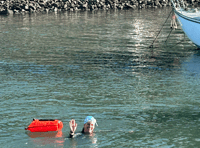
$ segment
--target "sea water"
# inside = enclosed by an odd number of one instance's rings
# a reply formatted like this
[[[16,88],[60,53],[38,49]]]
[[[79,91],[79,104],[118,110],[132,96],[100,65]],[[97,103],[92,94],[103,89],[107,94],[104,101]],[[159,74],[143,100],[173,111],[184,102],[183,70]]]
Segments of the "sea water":
[[[41,147],[162,147],[198,147],[200,143],[200,136],[199,132],[200,124],[200,87],[200,53],[184,34],[180,27],[176,30],[170,30],[170,18],[166,21],[171,11],[170,7],[158,9],[126,10],[109,10],[48,13],[0,16],[0,86],[0,127],[0,147],[26,147],[30,148]],[[31,122],[33,118],[42,119],[59,119],[65,125],[60,133],[31,133],[24,130]],[[84,118],[88,115],[93,115],[97,120],[98,125],[93,135],[81,135],[69,140],[69,122],[73,117],[78,124],[77,133],[82,130]],[[152,48],[149,47],[157,36]]]

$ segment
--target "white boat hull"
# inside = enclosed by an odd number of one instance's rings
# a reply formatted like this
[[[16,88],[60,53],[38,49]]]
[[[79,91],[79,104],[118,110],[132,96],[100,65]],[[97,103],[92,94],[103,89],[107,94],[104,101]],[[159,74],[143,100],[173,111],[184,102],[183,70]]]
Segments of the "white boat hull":
[[[194,16],[192,17],[188,14],[190,13],[185,12],[185,13],[180,10],[179,11],[175,10],[174,11],[175,13],[180,25],[185,33],[192,42],[199,48],[200,48],[200,18],[194,17]]]

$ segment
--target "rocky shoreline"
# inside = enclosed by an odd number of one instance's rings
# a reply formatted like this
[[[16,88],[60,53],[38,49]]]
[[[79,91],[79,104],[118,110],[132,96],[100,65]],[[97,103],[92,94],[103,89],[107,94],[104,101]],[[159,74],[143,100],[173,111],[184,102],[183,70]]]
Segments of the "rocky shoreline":
[[[97,10],[101,9],[105,10],[112,9],[132,9],[153,8],[159,8],[168,6],[172,6],[170,0],[7,0],[5,1],[1,1],[0,4],[0,13],[3,14],[14,14],[27,13],[46,12],[53,11],[51,12],[64,11],[69,11],[88,10]],[[192,0],[190,0],[185,3],[190,4],[192,4],[196,2],[197,0],[196,1]]]

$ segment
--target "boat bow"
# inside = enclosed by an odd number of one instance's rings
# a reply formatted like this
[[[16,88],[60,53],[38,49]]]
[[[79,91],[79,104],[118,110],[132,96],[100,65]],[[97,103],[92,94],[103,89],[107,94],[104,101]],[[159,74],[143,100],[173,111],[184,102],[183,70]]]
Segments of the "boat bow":
[[[177,8],[175,3],[171,0],[172,2],[174,11],[177,19],[181,27],[190,40],[199,48],[200,48],[200,11],[197,10],[199,9],[194,9],[186,10],[184,4],[182,4],[182,8],[179,2],[178,4],[178,8]]]

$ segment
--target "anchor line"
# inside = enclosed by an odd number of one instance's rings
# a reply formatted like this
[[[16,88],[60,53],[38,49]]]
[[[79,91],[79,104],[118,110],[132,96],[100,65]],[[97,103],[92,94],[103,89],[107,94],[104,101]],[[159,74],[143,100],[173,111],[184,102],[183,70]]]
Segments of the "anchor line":
[[[149,47],[149,48],[153,48],[153,45],[159,35],[165,24],[170,16],[172,12],[172,9],[168,16],[165,22],[162,26],[159,32],[156,37],[152,43]]]
[[[172,28],[165,42],[166,43],[169,37],[170,36],[173,29]]]
[[[177,47],[176,46],[184,41],[185,41],[185,34],[184,32],[184,36],[183,40],[182,40],[174,45],[170,46],[165,46],[171,48]]]

